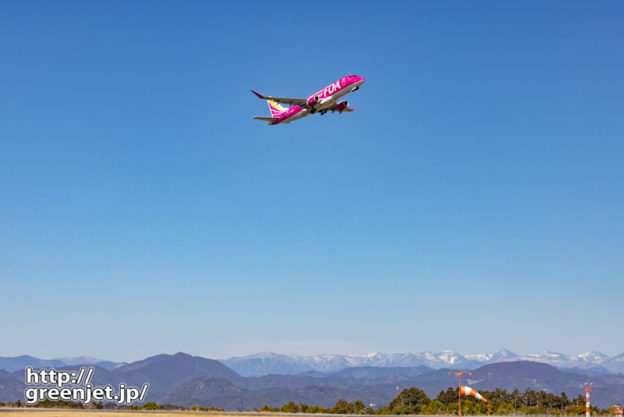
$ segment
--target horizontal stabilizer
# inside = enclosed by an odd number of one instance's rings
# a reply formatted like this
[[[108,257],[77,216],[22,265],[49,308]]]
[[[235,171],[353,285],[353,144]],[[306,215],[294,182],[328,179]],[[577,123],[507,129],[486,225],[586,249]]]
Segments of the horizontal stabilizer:
[[[274,117],[265,117],[257,116],[253,119],[269,122],[267,123],[271,123],[279,119],[280,118]]]
[[[254,93],[258,98],[262,99],[266,99],[268,98],[260,94],[253,90],[251,90],[253,94]]]

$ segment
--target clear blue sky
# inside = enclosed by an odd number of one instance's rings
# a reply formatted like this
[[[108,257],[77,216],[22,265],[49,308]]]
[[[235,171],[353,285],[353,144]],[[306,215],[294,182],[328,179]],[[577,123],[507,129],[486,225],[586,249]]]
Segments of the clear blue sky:
[[[1,357],[26,353],[42,357],[89,355],[116,360],[132,360],[158,353],[184,352],[218,358],[267,350],[290,353],[413,352],[451,348],[465,354],[508,348],[521,354],[553,349],[570,354],[594,349],[610,355],[623,352],[624,337],[624,127],[624,4],[620,2],[293,2],[266,4],[226,2],[1,2],[0,7],[0,193]],[[302,98],[351,72],[367,78],[363,88],[347,97],[357,110],[352,113],[309,117],[290,125],[270,127],[251,118],[269,114],[267,105],[249,92],[250,87],[267,94]]]

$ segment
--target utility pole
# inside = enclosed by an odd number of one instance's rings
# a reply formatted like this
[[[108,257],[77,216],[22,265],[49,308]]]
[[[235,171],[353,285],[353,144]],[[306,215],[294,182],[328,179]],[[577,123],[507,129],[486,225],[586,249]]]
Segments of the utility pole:
[[[592,391],[592,383],[585,383],[585,387],[586,405],[586,417],[590,417],[591,413],[590,408],[590,394]]]
[[[454,374],[458,376],[458,417],[462,417],[461,410],[461,379],[462,375],[471,375],[471,372],[458,370],[459,371],[452,371],[448,373],[449,375]]]

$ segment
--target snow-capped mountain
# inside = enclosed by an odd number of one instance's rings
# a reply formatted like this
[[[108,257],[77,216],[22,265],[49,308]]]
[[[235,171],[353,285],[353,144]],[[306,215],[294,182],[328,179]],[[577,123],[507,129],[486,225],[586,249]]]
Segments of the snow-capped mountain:
[[[107,369],[111,370],[126,364],[126,362],[116,362],[105,360],[100,359],[88,356],[82,356],[78,357],[67,357],[51,359],[54,361],[58,361],[62,362],[65,366],[88,365],[93,365],[101,367]]]
[[[617,373],[624,373],[624,354],[619,354],[608,359],[604,362],[602,366],[611,371]]]
[[[449,368],[461,368],[474,369],[486,364],[523,360],[544,363],[560,368],[571,368],[586,369],[602,367],[612,372],[624,372],[624,354],[610,357],[598,352],[588,352],[575,355],[571,355],[547,351],[538,354],[518,355],[506,349],[502,349],[495,353],[462,355],[452,350],[447,349],[439,352],[401,353],[375,353],[342,355],[338,354],[325,354],[313,356],[290,355],[267,352],[241,357],[234,357],[220,361],[243,376],[256,376],[270,374],[283,374],[290,375],[308,372],[321,372],[325,373],[334,372],[353,367],[409,367],[426,366],[434,369]]]
[[[94,364],[102,361],[103,360],[88,356],[81,356],[79,357],[72,357],[54,358],[51,360],[57,360],[67,365],[85,365]]]
[[[601,366],[609,359],[606,355],[598,352],[588,352],[575,355],[570,355],[554,352],[546,351],[538,354],[531,354],[521,357],[522,360],[530,360],[530,361],[546,363],[559,368],[571,368],[575,367],[583,369]]]

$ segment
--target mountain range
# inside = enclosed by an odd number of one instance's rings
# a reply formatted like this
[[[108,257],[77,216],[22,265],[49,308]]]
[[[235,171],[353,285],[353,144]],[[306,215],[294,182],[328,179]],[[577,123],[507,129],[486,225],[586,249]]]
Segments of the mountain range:
[[[117,365],[109,369],[95,365],[95,371],[91,383],[95,386],[126,384],[130,386],[139,386],[146,382],[150,384],[146,400],[166,404],[189,407],[195,405],[207,407],[212,406],[229,410],[243,410],[260,408],[265,405],[280,406],[290,401],[329,407],[341,398],[351,401],[360,400],[378,407],[387,405],[402,389],[415,386],[421,388],[432,398],[441,391],[457,384],[456,379],[448,374],[449,368],[434,369],[427,366],[350,366],[334,372],[309,371],[298,375],[272,374],[260,376],[243,376],[220,361],[193,356],[183,353],[172,355],[162,354],[131,363]],[[558,394],[565,391],[571,398],[583,393],[583,384],[589,381],[593,383],[592,403],[604,408],[624,400],[624,375],[608,372],[603,368],[575,369],[563,370],[544,363],[525,361],[505,361],[489,364],[473,369],[466,383],[482,390],[490,390],[495,388],[544,390]],[[14,371],[0,370],[0,402],[23,400],[24,385],[24,369]],[[77,365],[66,365],[56,369],[77,370]]]
[[[225,359],[219,361],[243,376],[259,376],[271,374],[294,375],[309,372],[330,373],[353,367],[412,367],[425,366],[432,369],[451,368],[475,369],[487,364],[515,361],[527,361],[545,363],[561,369],[593,370],[598,373],[615,373],[624,372],[624,353],[610,357],[598,352],[588,352],[574,355],[548,351],[536,354],[518,355],[504,348],[495,353],[463,355],[449,349],[438,352],[404,353],[382,353],[378,352],[362,354],[324,354],[311,356],[282,354],[267,352]],[[23,369],[28,365],[37,368],[82,365],[92,365],[111,370],[126,364],[126,362],[114,362],[85,356],[50,359],[41,359],[26,355],[14,357],[0,357],[0,369],[11,371]]]
[[[28,366],[35,368],[59,368],[64,366],[83,365],[92,365],[107,369],[114,369],[114,368],[125,364],[125,362],[115,362],[84,356],[53,359],[42,359],[27,355],[20,355],[22,356],[10,357],[0,357],[0,370],[12,371],[21,370]]]
[[[453,367],[458,368],[475,369],[487,364],[515,361],[527,361],[545,363],[561,369],[571,368],[586,369],[598,368],[611,373],[624,372],[624,354],[611,357],[598,352],[590,352],[573,355],[547,351],[539,354],[519,355],[504,348],[493,354],[462,355],[452,350],[444,350],[440,352],[400,353],[376,353],[343,355],[335,354],[327,354],[312,356],[289,355],[267,352],[241,357],[234,357],[220,361],[240,374],[246,376],[258,376],[274,373],[278,374],[293,375],[308,372],[335,372],[347,368],[367,366],[378,367],[409,367],[426,366],[433,369],[437,369]]]

